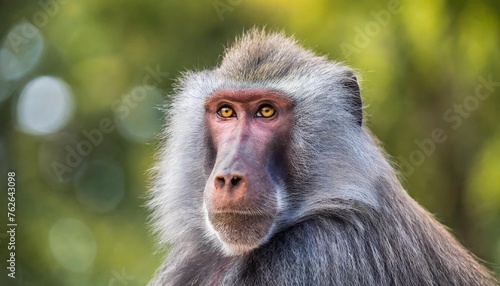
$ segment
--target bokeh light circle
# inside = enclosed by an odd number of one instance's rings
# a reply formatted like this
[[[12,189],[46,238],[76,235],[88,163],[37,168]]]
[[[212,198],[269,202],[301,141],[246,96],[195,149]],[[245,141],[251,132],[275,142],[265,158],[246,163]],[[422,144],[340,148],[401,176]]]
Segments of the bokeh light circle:
[[[67,124],[73,112],[73,96],[69,87],[65,82],[58,78],[46,76],[42,76],[35,79],[28,83],[21,93],[17,105],[17,122],[22,131],[35,135],[45,135],[58,131]]]
[[[158,89],[151,86],[136,86],[127,94],[122,99],[121,104],[115,107],[115,122],[121,135],[125,138],[133,142],[144,143],[152,141],[162,125],[163,112],[159,109],[164,103],[165,100],[161,91]]]
[[[29,23],[23,22],[13,27],[7,34],[0,49],[0,79],[9,80],[16,80],[21,78],[34,68],[40,59],[44,48],[44,41],[42,35],[36,27]]]
[[[89,268],[94,262],[97,250],[97,245],[95,237],[91,230],[84,223],[79,220],[70,218],[64,218],[57,221],[51,228],[49,234],[49,240],[51,252],[59,263],[66,269],[75,272],[83,272]]]
[[[124,173],[121,167],[117,164],[113,162],[103,161],[94,161],[85,167],[85,169],[77,184],[75,189],[78,200],[89,209],[96,212],[107,212],[117,207],[124,197],[126,185]]]

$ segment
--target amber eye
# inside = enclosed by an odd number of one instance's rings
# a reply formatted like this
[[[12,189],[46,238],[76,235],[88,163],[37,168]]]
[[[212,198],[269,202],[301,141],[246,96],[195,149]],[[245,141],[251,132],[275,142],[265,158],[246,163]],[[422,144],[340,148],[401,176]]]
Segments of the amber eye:
[[[218,115],[224,118],[234,117],[235,115],[235,113],[233,109],[227,106],[224,106],[220,108],[217,113]]]
[[[276,113],[275,108],[269,105],[266,105],[262,106],[257,114],[257,116],[263,117],[266,118],[272,117]]]

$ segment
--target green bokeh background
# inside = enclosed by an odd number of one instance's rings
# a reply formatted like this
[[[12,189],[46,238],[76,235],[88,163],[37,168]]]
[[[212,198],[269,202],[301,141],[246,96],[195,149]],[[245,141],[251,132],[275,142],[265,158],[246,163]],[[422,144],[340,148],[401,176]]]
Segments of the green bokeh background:
[[[163,118],[157,107],[169,99],[175,79],[185,70],[206,68],[217,64],[226,46],[245,30],[255,26],[284,31],[312,50],[352,66],[361,77],[366,121],[401,171],[404,184],[410,194],[449,227],[458,239],[498,274],[500,269],[500,121],[497,117],[500,105],[500,3],[496,0],[471,1],[459,0],[346,1],[234,0],[200,1],[191,0],[101,1],[42,0],[38,1],[0,1],[0,48],[7,49],[13,38],[13,27],[29,23],[38,30],[43,48],[39,57],[30,49],[32,63],[24,63],[22,54],[16,63],[12,54],[0,62],[0,150],[0,285],[145,285],[161,262],[162,254],[155,254],[155,243],[146,223],[148,211],[143,207],[148,184],[147,170],[152,166],[155,144],[154,134],[162,123]],[[44,76],[50,76],[67,85],[70,91],[65,94],[74,101],[71,116],[59,129],[44,135],[36,135],[23,128],[19,112],[20,96],[29,82]],[[16,279],[7,278],[7,171],[16,171]],[[99,129],[104,119],[114,127],[76,166],[58,178],[54,171],[54,162],[63,163],[70,149],[87,139],[84,132]],[[157,85],[138,100],[130,97],[136,87],[144,87],[144,79],[153,69],[169,74],[147,82]],[[442,131],[441,143],[430,143],[437,127]],[[12,80],[16,65],[26,68],[24,73]],[[127,113],[116,108],[116,102],[127,107]],[[43,105],[39,107],[50,110],[54,105]],[[483,80],[495,82],[485,86]]]

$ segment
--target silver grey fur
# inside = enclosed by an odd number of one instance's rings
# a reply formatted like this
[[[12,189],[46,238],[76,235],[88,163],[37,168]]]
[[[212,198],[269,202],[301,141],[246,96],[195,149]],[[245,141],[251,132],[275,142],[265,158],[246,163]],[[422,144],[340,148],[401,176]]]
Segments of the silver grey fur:
[[[153,227],[165,248],[172,245],[167,258],[150,285],[496,285],[495,279],[433,217],[410,198],[399,182],[395,172],[362,120],[359,87],[352,71],[347,67],[318,56],[298,46],[294,40],[279,33],[271,34],[253,28],[227,50],[220,66],[214,69],[185,74],[180,80],[172,103],[167,110],[168,116],[158,160],[154,171],[154,181],[148,206],[152,209]],[[285,183],[282,198],[285,209],[280,215],[266,243],[245,255],[227,256],[221,251],[221,242],[206,226],[203,204],[203,191],[210,172],[205,165],[204,102],[208,96],[219,89],[265,88],[279,91],[293,100],[295,118],[292,136],[291,179]]]

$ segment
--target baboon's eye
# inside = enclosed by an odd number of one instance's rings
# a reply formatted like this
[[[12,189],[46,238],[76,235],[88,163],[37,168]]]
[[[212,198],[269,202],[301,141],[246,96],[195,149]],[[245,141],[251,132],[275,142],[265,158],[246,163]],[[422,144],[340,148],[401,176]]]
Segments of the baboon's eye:
[[[269,105],[262,105],[256,115],[257,117],[261,117],[268,118],[274,116],[276,112],[275,108]]]
[[[224,118],[236,117],[236,114],[232,108],[227,106],[222,106],[217,112],[218,115]]]

